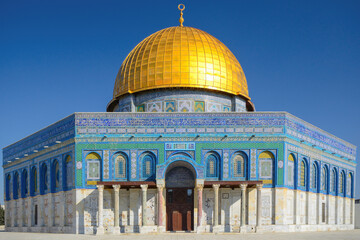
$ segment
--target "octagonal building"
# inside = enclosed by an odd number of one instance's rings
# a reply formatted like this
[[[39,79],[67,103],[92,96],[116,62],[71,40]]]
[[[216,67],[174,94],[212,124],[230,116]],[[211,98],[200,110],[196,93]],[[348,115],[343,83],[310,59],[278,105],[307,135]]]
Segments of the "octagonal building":
[[[244,72],[238,60],[224,44],[210,34],[195,28],[187,27],[181,25],[164,29],[147,37],[132,50],[123,62],[117,75],[111,100],[103,113],[75,113],[3,149],[3,163],[5,183],[6,231],[94,234],[137,232],[141,233],[173,231],[216,232],[281,232],[345,230],[354,229],[354,191],[356,160],[356,147],[286,112],[256,112],[250,97]]]

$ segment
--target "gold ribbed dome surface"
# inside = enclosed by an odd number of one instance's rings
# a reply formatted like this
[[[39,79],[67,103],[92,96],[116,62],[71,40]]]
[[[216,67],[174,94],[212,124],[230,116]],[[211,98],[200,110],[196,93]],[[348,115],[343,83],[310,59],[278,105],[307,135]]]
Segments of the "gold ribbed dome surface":
[[[114,99],[126,93],[132,93],[146,90],[164,88],[177,88],[181,87],[190,88],[211,89],[242,96],[247,99],[249,99],[246,79],[240,64],[232,53],[224,44],[214,37],[207,33],[196,28],[195,27],[170,27],[159,31],[149,36],[139,43],[129,54],[124,61],[116,78],[113,96]]]

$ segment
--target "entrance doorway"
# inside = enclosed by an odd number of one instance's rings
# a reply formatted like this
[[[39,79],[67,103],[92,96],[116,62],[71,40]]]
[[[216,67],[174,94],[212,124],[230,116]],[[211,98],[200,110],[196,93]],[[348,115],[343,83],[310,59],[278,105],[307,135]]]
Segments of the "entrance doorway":
[[[194,228],[194,200],[195,172],[191,165],[185,162],[180,161],[174,163],[169,167],[165,177],[166,189],[166,227],[167,231],[192,231]]]

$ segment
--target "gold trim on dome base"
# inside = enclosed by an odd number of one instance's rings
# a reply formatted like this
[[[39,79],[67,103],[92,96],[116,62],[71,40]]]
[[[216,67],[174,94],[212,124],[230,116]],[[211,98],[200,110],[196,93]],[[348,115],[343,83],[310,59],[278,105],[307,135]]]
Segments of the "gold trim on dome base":
[[[126,58],[123,63],[116,78],[112,102],[122,95],[129,93],[134,93],[151,89],[168,88],[175,88],[182,87],[215,90],[241,96],[246,99],[250,100],[248,93],[247,82],[243,71],[240,64],[236,58],[226,46],[217,39],[209,34],[196,28],[195,27],[170,27],[159,31],[146,38],[133,49]]]

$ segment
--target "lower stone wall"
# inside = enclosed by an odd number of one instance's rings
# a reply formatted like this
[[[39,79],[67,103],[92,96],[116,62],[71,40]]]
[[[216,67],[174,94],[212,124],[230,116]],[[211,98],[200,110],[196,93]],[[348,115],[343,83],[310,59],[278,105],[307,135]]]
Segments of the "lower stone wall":
[[[6,201],[6,231],[33,232],[43,232],[66,233],[75,233],[75,190],[55,193],[50,193],[43,195],[39,195],[16,200]],[[35,218],[37,213],[37,221]]]
[[[219,188],[219,213],[218,217],[220,226],[217,227],[218,232],[288,232],[315,231],[346,230],[354,229],[354,200],[352,199],[296,190],[291,190],[284,188],[263,188],[261,200],[261,226],[256,226],[257,219],[257,190],[253,188],[246,188],[246,209],[245,226],[241,228],[241,205],[241,188]],[[95,234],[98,223],[98,189],[78,189],[72,191],[49,194],[22,199],[6,201],[6,231]],[[119,218],[121,233],[136,232],[141,232],[142,218],[142,194],[141,189],[120,189],[119,196]],[[205,233],[214,231],[213,225],[214,221],[214,203],[215,195],[212,188],[205,188],[203,192],[203,210],[201,222]],[[103,195],[104,199],[103,216],[105,233],[112,233],[114,229],[114,189],[104,189]],[[157,231],[158,217],[158,208],[157,189],[147,189],[147,222],[152,231]],[[194,230],[197,230],[197,218],[198,214],[197,191],[194,191]],[[35,224],[35,205],[38,205],[38,222]],[[164,199],[166,199],[166,191],[164,191]]]

